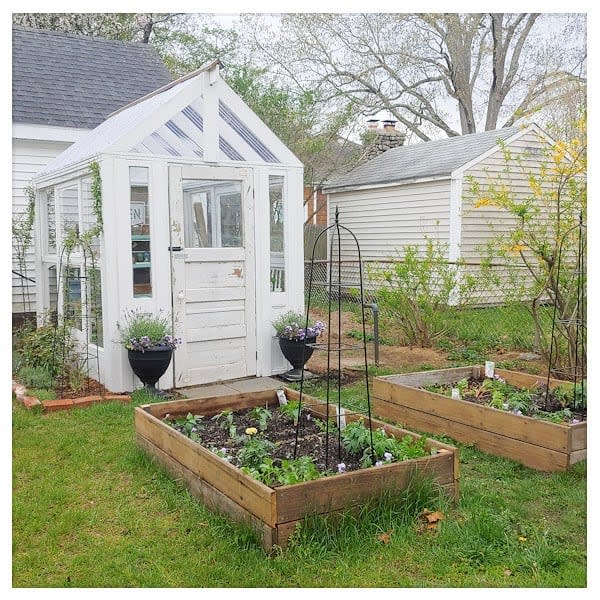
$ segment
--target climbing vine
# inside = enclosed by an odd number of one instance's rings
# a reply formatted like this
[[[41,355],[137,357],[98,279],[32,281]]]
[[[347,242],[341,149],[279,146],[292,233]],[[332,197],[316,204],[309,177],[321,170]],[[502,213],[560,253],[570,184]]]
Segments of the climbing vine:
[[[25,311],[30,313],[31,307],[31,300],[29,290],[29,278],[27,272],[27,267],[26,254],[32,243],[33,239],[33,226],[35,215],[35,190],[33,186],[29,185],[24,190],[26,201],[27,199],[25,210],[13,218],[12,227],[12,233],[14,254],[18,267],[21,280],[22,298]]]

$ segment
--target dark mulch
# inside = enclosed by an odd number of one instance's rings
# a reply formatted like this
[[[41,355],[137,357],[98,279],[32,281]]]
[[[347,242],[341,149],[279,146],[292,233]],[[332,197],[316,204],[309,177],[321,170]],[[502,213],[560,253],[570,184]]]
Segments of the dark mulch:
[[[86,378],[81,385],[74,389],[65,382],[61,385],[61,382],[57,382],[57,387],[56,392],[58,398],[67,399],[74,399],[87,396],[96,395],[100,395],[100,396],[111,393],[100,383],[92,378]]]
[[[523,413],[527,416],[535,416],[538,411],[543,411],[547,413],[558,413],[565,408],[564,402],[555,393],[551,388],[546,394],[546,385],[540,380],[540,385],[528,390],[524,390],[511,385],[506,386],[516,392],[529,392],[530,396],[530,409]],[[489,406],[492,399],[492,392],[481,387],[485,380],[481,378],[468,378],[468,389],[461,395],[461,399],[467,401],[478,404]],[[572,417],[580,421],[586,420],[587,415],[585,410],[572,411]],[[453,385],[438,386],[444,390],[440,392],[446,395],[450,395]]]
[[[337,473],[337,465],[343,461],[347,471],[360,469],[360,456],[352,455],[338,442],[337,429],[327,437],[317,425],[318,417],[312,416],[308,410],[303,410],[298,429],[288,415],[282,413],[275,407],[269,407],[272,415],[264,432],[260,431],[257,420],[251,416],[251,409],[235,411],[233,421],[236,428],[236,436],[230,437],[228,427],[222,425],[208,416],[203,418],[199,433],[204,447],[226,448],[228,456],[235,455],[244,444],[244,440],[238,438],[244,435],[247,428],[253,427],[259,430],[257,436],[266,438],[275,445],[275,449],[269,454],[272,459],[294,459],[294,450],[296,446],[295,457],[310,456],[320,472],[332,471]],[[183,427],[169,422],[175,429],[182,431]]]

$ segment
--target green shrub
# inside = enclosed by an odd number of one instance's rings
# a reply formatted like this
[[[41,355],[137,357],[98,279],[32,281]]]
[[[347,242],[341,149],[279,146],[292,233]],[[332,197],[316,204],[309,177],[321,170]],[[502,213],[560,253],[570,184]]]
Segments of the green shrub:
[[[47,369],[43,367],[30,367],[24,366],[18,371],[17,376],[20,382],[29,388],[44,389],[54,389],[54,378],[51,372]]]
[[[28,324],[16,332],[15,339],[15,347],[19,355],[21,369],[27,367],[36,369],[40,368],[45,370],[54,378],[64,369],[64,365],[68,365],[73,361],[74,355],[75,343],[71,335],[71,328],[65,323],[57,325],[47,324],[37,327]],[[41,385],[35,387],[46,387]]]
[[[49,400],[53,400],[57,398],[57,396],[55,392],[51,390],[45,389],[27,389],[27,395],[35,397],[41,401]]]

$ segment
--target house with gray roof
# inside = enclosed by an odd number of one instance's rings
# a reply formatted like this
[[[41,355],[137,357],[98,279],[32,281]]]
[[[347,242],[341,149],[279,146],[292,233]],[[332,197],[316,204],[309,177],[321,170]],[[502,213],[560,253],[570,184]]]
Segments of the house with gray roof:
[[[512,127],[393,148],[359,165],[348,173],[329,181],[323,190],[327,194],[330,223],[337,207],[342,225],[351,229],[358,238],[363,258],[374,261],[394,258],[408,245],[425,248],[426,238],[436,240],[447,247],[447,260],[477,263],[482,259],[483,247],[509,223],[506,213],[493,206],[475,207],[468,191],[474,179],[483,183],[495,179],[506,167],[502,148],[520,156],[524,165],[538,166],[542,158],[542,147],[550,139],[536,124],[524,128]],[[511,173],[510,185],[516,190],[527,193],[529,186],[526,173]]]
[[[172,78],[167,68],[151,46],[137,42],[124,42],[17,26],[13,26],[12,79],[12,104],[13,216],[22,213],[27,203],[24,189],[30,184],[33,176],[64,150],[102,122],[112,113],[127,104],[170,82]],[[34,312],[36,300],[34,265],[35,247],[31,247],[24,261],[18,260],[13,250],[13,315]]]

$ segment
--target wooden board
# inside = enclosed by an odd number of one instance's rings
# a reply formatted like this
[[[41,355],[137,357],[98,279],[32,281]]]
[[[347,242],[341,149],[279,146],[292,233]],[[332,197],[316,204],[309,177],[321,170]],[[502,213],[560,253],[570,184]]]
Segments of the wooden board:
[[[458,496],[458,459],[455,447],[430,439],[426,439],[426,448],[437,448],[436,454],[417,459],[370,468],[288,486],[281,486],[273,489],[250,477],[240,470],[161,421],[167,415],[214,414],[226,409],[239,410],[250,407],[277,404],[276,391],[269,391],[210,398],[165,402],[137,407],[135,411],[136,434],[138,443],[165,466],[174,476],[185,481],[192,493],[210,507],[230,515],[235,520],[251,524],[261,537],[263,547],[269,551],[274,545],[284,548],[297,523],[309,514],[321,514],[340,511],[356,505],[366,499],[380,495],[385,490],[402,491],[415,473],[422,473],[432,477],[455,500]],[[406,435],[421,437],[413,432],[372,419],[372,427],[383,427],[388,433],[400,438]],[[315,414],[325,416],[328,407],[318,399],[304,395],[303,402]],[[299,394],[285,387],[286,396],[291,400],[297,399]],[[348,415],[348,421],[358,419],[359,415]],[[330,417],[335,409],[330,405]]]
[[[526,442],[445,418],[379,400],[374,398],[374,409],[380,416],[405,423],[409,423],[413,427],[422,431],[446,435],[463,443],[476,445],[479,449],[488,453],[513,459],[527,466],[545,471],[563,470],[568,467],[568,455],[564,452],[553,451],[535,444]]]
[[[422,431],[447,435],[463,443],[475,444],[484,451],[516,460],[527,466],[545,471],[564,470],[576,462],[586,458],[587,424],[557,424],[511,413],[461,400],[456,400],[418,388],[426,385],[456,382],[466,376],[480,377],[485,367],[478,366],[380,377],[373,380],[373,408],[376,415]],[[496,373],[509,383],[521,387],[531,387],[540,382],[545,383],[547,379],[533,375],[500,369],[496,369]],[[551,388],[565,383],[552,378],[549,383]]]

